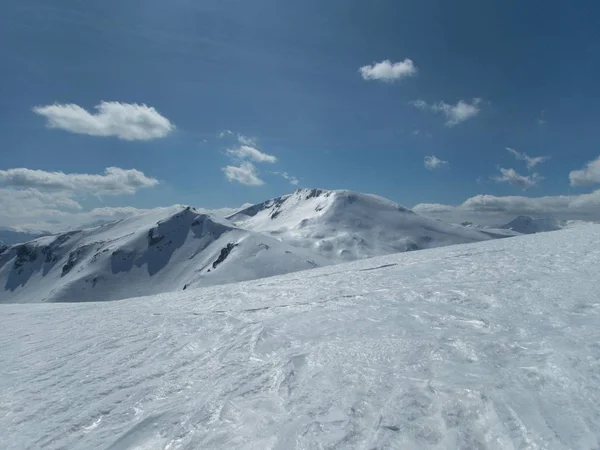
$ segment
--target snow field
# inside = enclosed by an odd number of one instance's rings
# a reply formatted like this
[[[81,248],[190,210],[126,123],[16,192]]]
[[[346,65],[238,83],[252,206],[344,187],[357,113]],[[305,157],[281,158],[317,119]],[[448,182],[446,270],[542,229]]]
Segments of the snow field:
[[[600,446],[600,226],[584,226],[556,232],[400,254],[247,282],[115,302],[99,303],[0,305],[0,447],[4,449],[280,449],[563,448],[592,449]]]

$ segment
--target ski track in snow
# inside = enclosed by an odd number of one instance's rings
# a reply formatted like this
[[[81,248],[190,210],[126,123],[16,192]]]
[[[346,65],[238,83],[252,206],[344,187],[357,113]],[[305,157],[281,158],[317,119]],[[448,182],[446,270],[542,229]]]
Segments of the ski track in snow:
[[[106,303],[0,305],[0,449],[205,449],[410,449],[433,448],[491,449],[600,448],[600,226],[590,226],[550,233],[388,256],[250,282]]]

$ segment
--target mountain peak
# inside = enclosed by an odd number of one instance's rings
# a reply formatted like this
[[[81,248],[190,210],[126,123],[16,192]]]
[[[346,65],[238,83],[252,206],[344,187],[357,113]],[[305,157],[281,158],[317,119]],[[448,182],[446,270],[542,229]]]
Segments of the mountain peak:
[[[524,234],[530,234],[548,231],[554,231],[562,228],[561,224],[555,218],[543,218],[535,219],[529,216],[521,215],[499,228],[508,229]]]
[[[228,217],[238,227],[262,233],[267,233],[294,246],[306,247],[333,261],[343,261],[437,246],[460,242],[472,242],[491,238],[476,230],[446,224],[422,217],[395,202],[375,195],[346,190],[308,189],[304,188],[287,195],[275,198],[240,211]]]

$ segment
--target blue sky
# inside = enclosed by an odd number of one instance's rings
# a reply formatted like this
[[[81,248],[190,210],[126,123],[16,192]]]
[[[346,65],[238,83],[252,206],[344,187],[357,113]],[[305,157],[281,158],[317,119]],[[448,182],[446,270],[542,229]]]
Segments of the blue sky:
[[[489,1],[306,0],[301,2],[210,0],[199,1],[107,0],[101,2],[26,0],[6,3],[0,18],[0,87],[0,225],[55,228],[99,218],[125,215],[137,209],[181,203],[214,208],[257,202],[292,191],[298,187],[344,188],[379,194],[423,213],[450,219],[471,218],[489,222],[520,213],[600,219],[600,167],[598,143],[600,50],[599,6],[595,2]]]

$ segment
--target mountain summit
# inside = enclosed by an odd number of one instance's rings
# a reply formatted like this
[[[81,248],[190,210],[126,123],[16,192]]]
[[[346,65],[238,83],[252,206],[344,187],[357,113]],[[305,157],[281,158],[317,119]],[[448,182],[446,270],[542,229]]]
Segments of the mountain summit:
[[[252,206],[228,217],[236,226],[249,230],[269,234],[291,245],[310,249],[335,262],[353,260],[388,254],[455,244],[487,240],[497,236],[477,230],[449,224],[423,217],[402,206],[382,197],[345,190],[299,189],[293,193]]]
[[[552,218],[535,219],[529,216],[525,216],[521,215],[499,228],[512,230],[524,234],[531,234],[541,232],[554,231],[563,228],[559,222]]]
[[[226,220],[201,213],[190,207],[177,206],[168,208],[161,208],[116,222],[89,229],[40,238],[30,242],[0,249],[0,301],[23,302],[62,301],[101,301],[118,299],[259,278],[327,265],[329,261],[301,248],[294,248],[269,236],[237,228]]]

